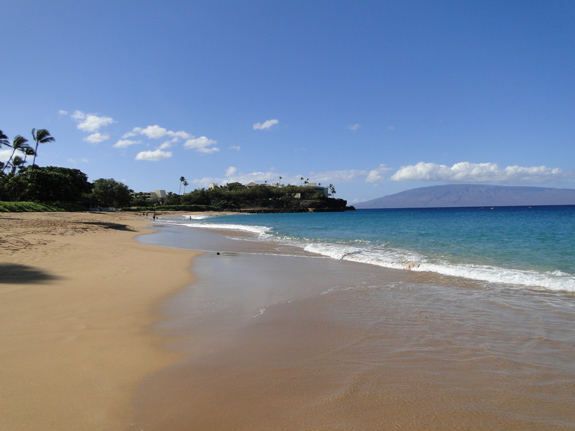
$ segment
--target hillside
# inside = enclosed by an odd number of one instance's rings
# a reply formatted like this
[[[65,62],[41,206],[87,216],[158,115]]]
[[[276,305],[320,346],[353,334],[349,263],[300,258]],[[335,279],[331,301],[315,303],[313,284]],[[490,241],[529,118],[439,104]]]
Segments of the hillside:
[[[526,206],[549,205],[575,205],[575,189],[565,189],[534,187],[523,187],[480,185],[441,185],[414,189],[383,197],[353,205],[358,209],[377,208],[418,208],[451,207],[500,206]]]

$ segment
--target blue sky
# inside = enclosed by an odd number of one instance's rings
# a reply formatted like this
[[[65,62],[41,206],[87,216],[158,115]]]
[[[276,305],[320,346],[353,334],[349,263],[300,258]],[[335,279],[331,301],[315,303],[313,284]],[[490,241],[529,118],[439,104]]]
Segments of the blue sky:
[[[47,128],[57,141],[41,146],[36,163],[81,169],[91,179],[114,178],[138,192],[159,189],[178,192],[181,175],[189,181],[188,191],[212,183],[263,181],[299,184],[301,177],[337,188],[337,196],[354,203],[417,187],[449,183],[477,183],[575,188],[575,1],[220,1],[216,0],[194,1],[59,1],[3,0],[0,4],[0,59],[0,129],[12,139],[19,134],[29,138],[31,128]]]

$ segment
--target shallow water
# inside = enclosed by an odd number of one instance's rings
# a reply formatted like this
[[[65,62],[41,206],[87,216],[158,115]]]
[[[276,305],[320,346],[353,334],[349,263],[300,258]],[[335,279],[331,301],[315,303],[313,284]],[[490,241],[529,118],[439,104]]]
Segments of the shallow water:
[[[163,309],[166,319],[159,329],[172,336],[170,347],[186,352],[189,359],[150,378],[142,386],[135,400],[138,412],[132,429],[305,430],[419,430],[423,429],[556,430],[575,430],[575,296],[568,293],[527,291],[430,273],[417,273],[324,258],[278,255],[277,245],[233,240],[208,232],[170,226],[140,239],[153,243],[192,248],[200,244],[207,253],[195,260],[193,270],[199,280],[165,303]]]
[[[338,213],[245,214],[195,219],[176,217],[163,221],[190,227],[230,230],[253,234],[254,239],[277,242],[336,259],[353,261],[378,266],[447,275],[529,289],[575,292],[575,206],[560,207],[454,208],[401,210],[363,210]]]

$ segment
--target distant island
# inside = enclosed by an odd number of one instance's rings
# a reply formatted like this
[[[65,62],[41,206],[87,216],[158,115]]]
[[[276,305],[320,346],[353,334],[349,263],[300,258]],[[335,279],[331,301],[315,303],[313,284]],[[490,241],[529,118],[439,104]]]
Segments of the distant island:
[[[535,187],[476,185],[443,185],[418,188],[378,198],[353,205],[358,209],[393,208],[426,208],[459,207],[504,206],[530,206],[553,205],[575,205],[575,189],[566,189]]]

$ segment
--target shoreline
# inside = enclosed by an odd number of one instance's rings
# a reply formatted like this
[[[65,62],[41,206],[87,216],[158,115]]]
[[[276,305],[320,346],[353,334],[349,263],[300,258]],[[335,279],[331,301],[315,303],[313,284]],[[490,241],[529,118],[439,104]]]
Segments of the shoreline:
[[[141,244],[134,238],[154,231],[147,229],[150,220],[138,219],[136,214],[116,213],[4,213],[0,215],[0,326],[0,428],[19,430],[118,430],[128,428],[134,412],[132,398],[137,387],[150,375],[182,359],[182,354],[165,348],[166,338],[158,333],[154,325],[161,320],[158,308],[165,299],[193,282],[192,261],[200,252]]]
[[[575,316],[560,296],[537,295],[462,285],[455,279],[442,281],[421,274],[304,255],[295,256],[274,244],[232,240],[222,233],[150,224],[132,214],[0,214],[0,380],[0,429],[37,430],[118,430],[163,429],[187,431],[191,428],[227,430],[312,429],[417,430],[421,429],[568,430],[575,424],[573,345]],[[190,249],[208,244],[203,253]]]
[[[161,309],[165,318],[157,328],[171,338],[167,348],[186,354],[184,360],[149,377],[138,389],[135,399],[137,413],[131,430],[152,429],[188,430],[192,428],[226,430],[313,429],[412,430],[430,429],[543,430],[568,430],[575,425],[575,406],[572,396],[575,346],[569,341],[575,338],[574,319],[568,296],[500,289],[466,283],[454,278],[439,279],[434,276],[331,259],[278,253],[274,244],[226,239],[227,234],[163,225],[157,235],[143,238],[157,245],[196,247],[200,244],[217,244],[219,255],[212,246],[194,262],[195,283],[166,299]]]

